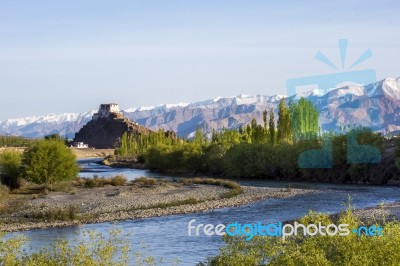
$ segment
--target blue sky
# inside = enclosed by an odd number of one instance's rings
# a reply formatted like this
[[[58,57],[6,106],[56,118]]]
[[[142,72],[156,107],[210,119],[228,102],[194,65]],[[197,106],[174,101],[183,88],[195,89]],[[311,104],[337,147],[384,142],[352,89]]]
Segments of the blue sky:
[[[341,38],[349,39],[347,57],[348,65],[369,47],[374,56],[352,70],[376,69],[378,79],[400,76],[400,22],[398,15],[400,5],[394,1],[295,1],[204,0],[192,1],[159,0],[127,1],[16,1],[0,1],[0,120],[25,116],[65,112],[79,112],[97,108],[102,102],[117,102],[123,108],[161,104],[198,101],[219,96],[286,94],[286,79],[337,72],[314,59],[316,52],[321,51],[336,64],[341,65],[337,41]]]

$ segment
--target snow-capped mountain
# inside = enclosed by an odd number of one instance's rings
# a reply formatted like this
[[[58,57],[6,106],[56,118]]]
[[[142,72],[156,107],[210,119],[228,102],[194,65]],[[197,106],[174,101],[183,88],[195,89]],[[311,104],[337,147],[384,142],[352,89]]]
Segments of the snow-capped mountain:
[[[266,96],[258,95],[256,96],[241,95],[233,97],[221,97],[193,103],[166,104],[148,107],[131,108],[123,111],[125,116],[142,125],[154,129],[162,128],[177,132],[179,136],[191,136],[198,126],[208,133],[215,129],[220,130],[224,128],[236,128],[241,125],[245,125],[255,118],[262,123],[262,111],[274,109],[276,113],[277,105],[284,95]],[[387,78],[381,81],[364,86],[352,85],[340,88],[316,89],[289,97],[295,100],[305,97],[316,105],[320,113],[320,120],[321,128],[327,130],[333,130],[345,125],[359,125],[368,126],[385,133],[400,131],[400,78]],[[10,119],[0,122],[0,135],[17,135],[29,137],[41,137],[48,134],[57,133],[71,137],[85,124],[90,120],[96,110],[83,113],[49,114],[44,116],[30,117],[15,119]]]
[[[40,116],[36,116],[13,119],[9,119],[0,122],[0,135],[9,135],[31,137],[42,137],[46,135],[57,133],[63,136],[67,135],[72,138],[76,132],[85,124],[90,121],[93,115],[97,110],[81,113],[72,113],[50,114]]]
[[[124,115],[132,120],[152,129],[156,129],[161,127],[167,130],[172,130],[178,133],[179,136],[191,136],[198,127],[203,129],[206,133],[211,133],[213,128],[220,130],[224,128],[236,128],[243,124],[249,123],[253,117],[261,121],[262,112],[266,109],[270,110],[272,107],[274,110],[279,102],[284,96],[263,96],[259,95],[255,96],[240,95],[235,97],[219,97],[212,99],[188,104],[184,106],[178,106],[170,108],[163,106],[142,111],[124,112]]]

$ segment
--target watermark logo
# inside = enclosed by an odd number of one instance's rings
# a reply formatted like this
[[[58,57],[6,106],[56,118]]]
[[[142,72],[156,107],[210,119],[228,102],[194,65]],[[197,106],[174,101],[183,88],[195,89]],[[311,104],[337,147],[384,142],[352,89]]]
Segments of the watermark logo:
[[[222,236],[226,234],[233,237],[234,236],[244,237],[248,242],[256,236],[280,237],[283,239],[290,236],[296,236],[300,235],[307,236],[314,236],[318,235],[325,236],[347,236],[351,234],[359,236],[363,235],[366,236],[383,236],[383,228],[375,225],[367,227],[365,226],[361,226],[350,230],[348,224],[338,224],[340,225],[330,224],[325,226],[320,223],[316,224],[310,224],[306,225],[296,222],[293,225],[288,223],[284,225],[282,222],[265,224],[260,222],[253,224],[248,223],[242,224],[236,221],[227,225],[223,224],[214,225],[212,224],[208,224],[196,223],[196,219],[191,219],[188,224],[188,236],[198,236],[202,235],[209,236]]]
[[[351,82],[361,85],[371,84],[376,82],[376,73],[374,69],[369,69],[353,71],[352,68],[363,62],[372,56],[372,51],[368,49],[358,57],[356,61],[351,64],[347,71],[345,71],[347,49],[348,43],[348,39],[339,39],[339,48],[341,63],[341,72],[329,74],[304,77],[289,79],[286,84],[288,97],[297,94],[297,88],[304,86],[317,85],[318,89],[324,94],[337,87],[338,85]],[[367,112],[360,111],[360,100],[352,100],[354,96],[352,91],[341,91],[336,95],[328,98],[327,102],[325,102],[327,108],[336,110],[340,107],[350,112],[357,112],[358,119],[366,126],[372,126],[375,122],[379,123],[381,115],[379,101],[376,97],[372,97],[373,88],[369,88],[364,93],[368,96],[368,99],[363,99],[363,106],[369,106]],[[347,135],[347,163],[378,163],[382,160],[380,152],[377,148],[370,145],[360,145],[357,141],[357,137],[358,133],[356,131]],[[322,144],[322,149],[305,151],[300,154],[298,160],[298,164],[300,168],[331,168],[333,164],[332,151],[332,138],[326,138]],[[333,63],[322,52],[318,51],[315,58],[326,65],[338,71],[339,67]],[[342,116],[338,112],[329,123],[333,126],[337,126],[340,122],[337,117]]]

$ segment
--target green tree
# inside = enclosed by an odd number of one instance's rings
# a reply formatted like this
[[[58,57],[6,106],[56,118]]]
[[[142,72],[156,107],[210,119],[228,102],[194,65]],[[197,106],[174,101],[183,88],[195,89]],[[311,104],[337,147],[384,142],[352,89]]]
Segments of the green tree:
[[[269,131],[270,143],[273,144],[275,143],[275,129],[274,112],[272,108],[270,112],[269,127]]]
[[[264,110],[263,113],[263,121],[264,125],[263,125],[265,130],[267,129],[268,125],[268,123],[267,110]]]
[[[278,131],[278,136],[277,136],[279,141],[286,140],[290,140],[291,138],[290,113],[288,107],[287,109],[285,98],[284,98],[280,101],[278,109],[278,123],[277,127]]]
[[[61,137],[58,133],[56,133],[54,134],[47,135],[43,138],[45,138],[45,140],[55,140],[63,142],[66,144],[68,143],[68,139],[66,138]]]
[[[16,189],[20,188],[21,184],[21,163],[22,157],[20,152],[10,150],[6,150],[0,154],[0,167],[1,183],[7,186],[11,189]]]
[[[21,137],[13,136],[0,136],[0,147],[4,146],[11,147],[27,147],[29,144],[37,140],[25,138]]]
[[[395,142],[395,161],[396,165],[400,171],[400,137],[398,136],[397,135]]]
[[[309,139],[315,138],[318,134],[319,128],[318,121],[319,115],[316,107],[309,101],[302,97],[297,104],[291,104],[291,112],[290,114],[292,123],[291,127],[293,132],[293,136],[294,140]]]
[[[203,142],[203,133],[201,129],[199,128],[196,129],[195,138],[195,142],[197,145],[201,145]]]
[[[127,132],[124,132],[121,138],[121,145],[119,149],[117,149],[117,154],[120,156],[124,157],[128,155],[128,136]]]
[[[58,181],[69,180],[75,178],[79,170],[76,164],[76,157],[72,151],[62,142],[54,140],[42,140],[35,143],[24,152],[22,162],[24,175],[29,181],[40,184],[51,185]]]

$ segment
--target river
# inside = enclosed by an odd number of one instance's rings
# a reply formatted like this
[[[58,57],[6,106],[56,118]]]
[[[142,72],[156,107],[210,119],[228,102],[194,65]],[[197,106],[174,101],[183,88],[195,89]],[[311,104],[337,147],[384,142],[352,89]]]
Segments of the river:
[[[242,223],[255,223],[259,221],[268,223],[295,219],[304,215],[310,210],[331,213],[339,212],[345,209],[343,203],[347,202],[348,196],[352,197],[352,203],[358,208],[377,205],[383,201],[388,203],[400,200],[400,188],[387,186],[351,185],[337,185],[317,183],[301,183],[273,181],[251,181],[245,180],[240,182],[242,186],[250,185],[255,186],[278,187],[286,188],[289,184],[293,187],[309,188],[321,190],[322,193],[304,195],[281,199],[266,200],[238,207],[218,209],[204,213],[200,213],[124,221],[113,223],[92,224],[70,227],[33,230],[22,232],[31,239],[27,248],[34,250],[43,246],[50,246],[59,238],[74,241],[75,238],[83,237],[83,232],[88,229],[94,229],[98,232],[106,234],[114,225],[122,230],[122,238],[130,242],[133,250],[144,252],[148,255],[154,256],[157,260],[163,258],[167,266],[169,260],[179,259],[181,265],[194,265],[216,254],[223,243],[220,236],[188,236],[187,229],[190,219],[196,219],[198,223],[226,224],[235,221]],[[86,177],[91,177],[96,174],[100,176],[113,176],[117,174],[123,174],[129,179],[134,179],[141,176],[174,178],[169,176],[164,176],[144,170],[128,169],[114,169],[96,164],[93,159],[78,160],[83,170],[80,175]],[[145,249],[141,248],[144,243]]]

